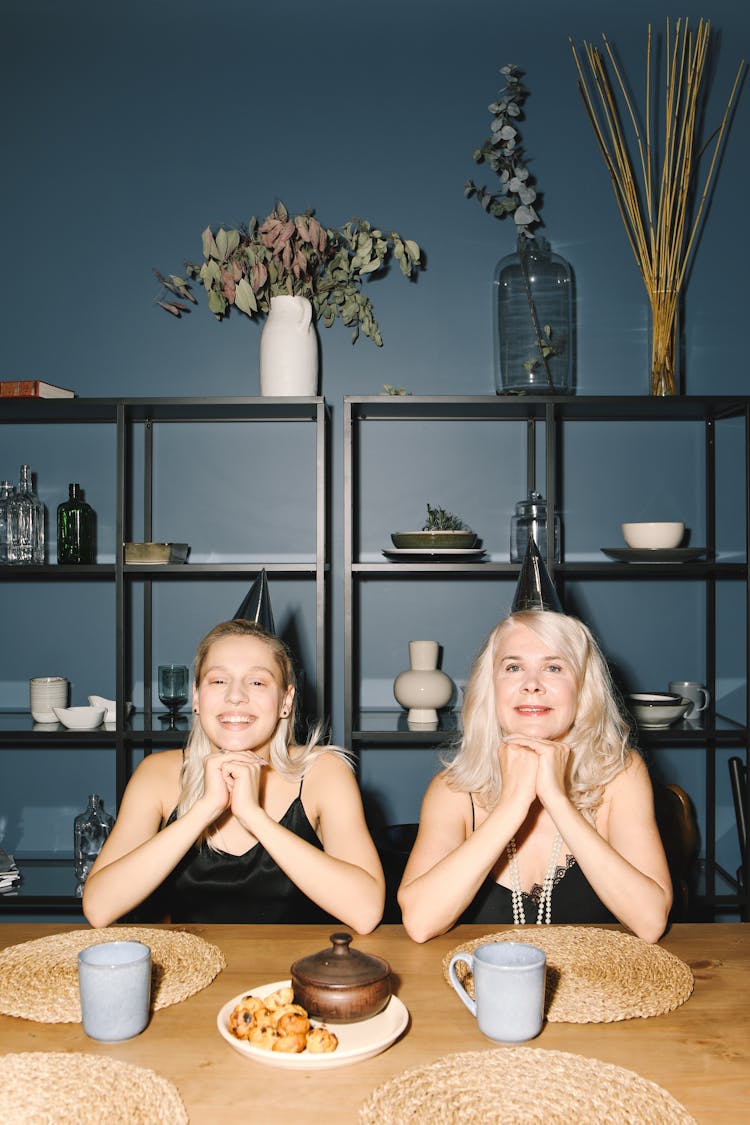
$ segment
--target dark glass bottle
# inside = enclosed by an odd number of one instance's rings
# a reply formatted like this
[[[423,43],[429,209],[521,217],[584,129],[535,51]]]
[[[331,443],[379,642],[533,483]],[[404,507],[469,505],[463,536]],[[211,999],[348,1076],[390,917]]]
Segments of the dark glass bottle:
[[[57,507],[57,559],[59,564],[95,564],[94,510],[82,497],[78,483],[70,483],[69,488],[69,499]]]

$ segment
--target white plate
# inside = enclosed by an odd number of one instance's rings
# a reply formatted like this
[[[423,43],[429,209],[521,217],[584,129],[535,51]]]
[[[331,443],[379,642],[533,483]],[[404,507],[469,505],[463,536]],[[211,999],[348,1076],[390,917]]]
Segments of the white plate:
[[[484,548],[466,548],[462,549],[454,548],[437,549],[433,548],[415,548],[411,549],[399,548],[383,549],[383,554],[388,558],[393,558],[397,559],[411,557],[433,558],[440,557],[470,557],[477,558],[485,553]]]
[[[397,1039],[407,1026],[409,1017],[407,1008],[396,996],[392,996],[384,1010],[369,1019],[351,1023],[332,1023],[326,1024],[337,1036],[339,1043],[335,1052],[316,1054],[305,1052],[294,1054],[264,1050],[236,1037],[229,1031],[228,1022],[231,1012],[244,996],[253,995],[261,999],[277,989],[290,986],[289,979],[260,986],[237,995],[222,1007],[217,1018],[217,1027],[223,1038],[242,1055],[262,1064],[291,1069],[315,1070],[326,1069],[352,1064],[381,1053]],[[313,1025],[320,1025],[321,1021],[313,1020]]]
[[[601,548],[603,553],[616,560],[629,563],[680,563],[696,560],[705,554],[706,548],[702,547],[687,548],[655,549],[607,548]]]

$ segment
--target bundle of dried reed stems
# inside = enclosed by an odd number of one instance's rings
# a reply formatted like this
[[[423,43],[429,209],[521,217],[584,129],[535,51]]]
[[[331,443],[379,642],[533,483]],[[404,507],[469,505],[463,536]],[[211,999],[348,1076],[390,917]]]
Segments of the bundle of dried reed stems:
[[[703,83],[710,39],[710,23],[700,19],[695,34],[681,18],[675,22],[674,36],[668,18],[666,26],[664,123],[661,168],[655,151],[652,100],[652,32],[649,24],[647,40],[644,125],[641,129],[622,73],[606,35],[602,36],[607,57],[615,75],[619,92],[635,136],[641,187],[623,132],[620,107],[599,49],[584,41],[584,54],[594,87],[591,93],[575,45],[571,42],[583,102],[608,171],[627,236],[647,292],[652,314],[652,348],[651,395],[676,394],[676,336],[679,298],[704,215],[720,153],[746,63],[741,60],[720,125],[701,147],[699,133],[706,92]],[[701,193],[694,192],[702,155],[714,141]]]

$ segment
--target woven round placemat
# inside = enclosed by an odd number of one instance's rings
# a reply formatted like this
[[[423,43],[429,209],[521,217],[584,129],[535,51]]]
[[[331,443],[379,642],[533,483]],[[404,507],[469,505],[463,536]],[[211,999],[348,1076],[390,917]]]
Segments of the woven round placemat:
[[[547,1021],[578,1023],[609,1022],[639,1017],[644,1018],[663,1014],[678,1007],[690,997],[694,984],[693,974],[686,964],[668,951],[628,934],[591,927],[559,926],[530,926],[494,933],[459,945],[443,958],[444,979],[449,983],[448,966],[452,955],[457,952],[472,952],[480,945],[497,941],[520,941],[542,948],[547,953],[547,989],[545,1012]],[[473,979],[467,965],[460,963],[456,967],[457,976],[473,996]]]
[[[695,1120],[667,1091],[631,1071],[593,1059],[562,1052],[523,1047],[512,1047],[444,1056],[433,1063],[406,1071],[375,1089],[360,1108],[359,1125],[435,1125],[484,1125],[491,1120],[505,1125],[528,1125],[534,1121],[548,1125],[602,1125],[696,1125]]]
[[[5,1125],[106,1125],[183,1125],[188,1122],[188,1116],[178,1090],[172,1083],[150,1070],[104,1056],[80,1053],[48,1052],[24,1052],[0,1055],[0,1120]]]
[[[155,929],[144,927],[117,926],[95,930],[80,930],[57,934],[11,946],[0,952],[0,1013],[46,1023],[80,1022],[81,1016],[78,983],[77,955],[80,950],[94,944],[115,941],[139,941],[149,946],[152,953],[152,1008],[156,1010],[179,1002],[206,987],[227,964],[219,948],[195,935],[181,931]]]

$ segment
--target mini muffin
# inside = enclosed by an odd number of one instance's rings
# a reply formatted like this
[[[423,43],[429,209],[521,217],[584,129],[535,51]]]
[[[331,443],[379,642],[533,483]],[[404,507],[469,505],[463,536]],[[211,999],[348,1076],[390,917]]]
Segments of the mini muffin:
[[[327,1028],[322,1026],[312,1028],[308,1033],[306,1039],[306,1044],[307,1048],[310,1053],[327,1053],[336,1050],[338,1043],[336,1035]]]
[[[271,1049],[276,1052],[293,1053],[300,1053],[304,1051],[306,1046],[306,1038],[305,1034],[282,1034],[277,1036]]]
[[[291,1011],[285,1011],[276,1022],[276,1029],[280,1035],[301,1035],[304,1037],[310,1029],[310,1022],[303,1008],[299,1012]]]
[[[264,1027],[254,1027],[250,1032],[248,1036],[248,1042],[254,1046],[264,1050],[272,1050],[278,1038],[278,1036],[274,1028],[270,1026]]]
[[[283,987],[278,989],[264,998],[263,1003],[268,1010],[274,1010],[293,1003],[294,999],[293,989],[290,987]]]

